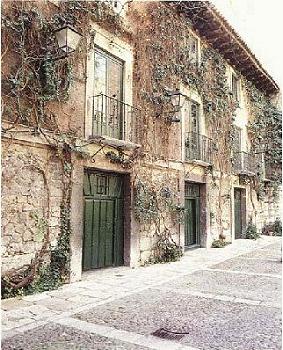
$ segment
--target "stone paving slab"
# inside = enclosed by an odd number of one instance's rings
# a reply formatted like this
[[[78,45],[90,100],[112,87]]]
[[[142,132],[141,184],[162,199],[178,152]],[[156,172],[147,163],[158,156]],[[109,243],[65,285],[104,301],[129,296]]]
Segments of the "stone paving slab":
[[[180,342],[201,349],[264,350],[281,350],[281,339],[280,335],[281,325],[281,314],[279,309],[269,308],[258,305],[249,305],[195,297],[190,295],[187,299],[178,293],[151,289],[101,306],[89,311],[73,316],[85,321],[141,334],[150,334],[156,330],[163,327],[172,331],[189,333]]]
[[[223,296],[227,296],[237,298],[243,298],[257,301],[272,302],[277,301],[277,306],[281,307],[281,288],[282,280],[276,278],[261,276],[251,276],[243,273],[236,276],[227,272],[201,270],[180,278],[178,280],[166,283],[158,287],[158,289],[179,292],[185,294],[189,294],[193,291],[205,293],[212,293],[218,297]]]
[[[52,323],[25,332],[22,334],[15,335],[14,337],[5,339],[2,343],[1,350],[112,350],[147,350],[147,347],[134,345],[129,343],[101,336],[73,328]]]
[[[26,300],[19,298],[11,298],[7,299],[1,300],[1,309],[6,311],[18,309],[28,306],[32,305],[32,302],[30,302],[27,300]]]
[[[282,271],[282,265],[280,261],[273,261],[265,259],[259,259],[255,261],[251,259],[246,259],[242,257],[233,258],[215,265],[211,266],[211,269],[227,270],[231,270],[245,272],[249,272],[263,274],[269,274],[280,275]]]
[[[253,258],[268,259],[272,259],[278,261],[280,261],[281,255],[282,257],[280,246],[279,244],[273,244],[262,248],[246,254],[241,255],[241,257],[246,258]]]
[[[45,306],[47,309],[60,312],[65,311],[72,310],[79,306],[80,305],[77,301],[77,303],[73,302],[69,302],[66,300],[54,298],[49,298],[51,299],[47,299],[39,300],[36,305]]]
[[[60,313],[58,310],[51,310],[44,306],[40,305],[33,305],[25,307],[19,309],[12,310],[2,313],[2,330],[6,331],[14,328],[24,326],[28,324],[34,323],[38,320],[40,320],[55,317]]]

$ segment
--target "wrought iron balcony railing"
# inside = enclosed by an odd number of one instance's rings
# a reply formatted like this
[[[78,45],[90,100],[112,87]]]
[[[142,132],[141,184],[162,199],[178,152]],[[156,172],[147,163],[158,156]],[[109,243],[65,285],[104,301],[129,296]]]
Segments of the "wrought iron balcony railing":
[[[257,170],[258,163],[257,158],[254,154],[242,151],[238,152],[234,152],[233,157],[233,169],[236,173],[243,174],[251,175],[256,174]]]
[[[185,145],[185,158],[186,160],[190,160],[201,161],[207,163],[212,164],[212,144],[213,146],[212,139],[211,139],[203,135],[194,132],[190,132],[186,134]]]
[[[102,94],[100,94],[92,97],[92,136],[107,136],[115,139],[129,141],[136,143],[139,141],[137,123],[140,112],[138,109],[115,98]]]

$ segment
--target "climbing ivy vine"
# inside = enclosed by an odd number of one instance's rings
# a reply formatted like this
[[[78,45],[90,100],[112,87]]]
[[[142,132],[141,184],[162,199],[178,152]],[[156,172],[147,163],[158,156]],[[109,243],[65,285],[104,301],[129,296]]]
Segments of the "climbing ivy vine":
[[[255,151],[264,152],[266,164],[269,167],[275,171],[270,172],[271,179],[277,184],[281,182],[281,170],[280,172],[282,161],[282,112],[272,103],[270,99],[249,82],[246,82],[246,88],[249,108],[252,118],[249,124],[249,131],[253,146]]]

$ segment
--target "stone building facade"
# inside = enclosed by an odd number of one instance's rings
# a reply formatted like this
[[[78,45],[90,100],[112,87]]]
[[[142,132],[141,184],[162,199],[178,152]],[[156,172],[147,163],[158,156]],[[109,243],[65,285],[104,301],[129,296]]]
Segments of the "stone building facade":
[[[136,267],[151,260],[161,238],[173,242],[183,250],[190,247],[208,247],[221,235],[228,243],[244,236],[245,228],[250,219],[259,229],[279,217],[279,207],[265,167],[263,153],[251,154],[252,146],[248,130],[249,122],[253,117],[248,106],[248,96],[244,81],[251,79],[253,84],[265,94],[274,97],[280,92],[276,84],[229,25],[212,6],[203,2],[202,20],[196,20],[196,9],[186,5],[152,2],[136,2],[122,6],[113,1],[108,6],[124,29],[118,34],[101,21],[93,19],[87,39],[87,54],[76,59],[68,100],[61,104],[51,101],[47,107],[57,115],[57,122],[62,138],[69,139],[69,131],[74,132],[74,150],[71,154],[70,235],[70,281],[80,280],[83,270],[119,265]],[[12,123],[3,113],[3,125],[6,129],[2,139],[2,275],[32,263],[44,246],[42,259],[48,262],[48,252],[56,246],[62,225],[61,205],[66,189],[64,185],[67,164],[60,161],[50,144],[51,134],[47,127],[46,134],[30,132],[25,123]],[[160,109],[159,95],[153,91],[151,100],[145,98],[149,80],[143,80],[142,70],[149,77],[162,71],[152,71],[147,61],[142,59],[152,47],[152,40],[155,40],[156,55],[162,42],[158,36],[150,39],[150,48],[146,46],[148,38],[138,34],[145,26],[149,31],[153,18],[151,10],[158,6],[159,11],[169,11],[175,20],[186,26],[191,40],[186,54],[196,67],[201,67],[204,49],[210,48],[217,51],[225,62],[227,87],[238,104],[234,116],[235,142],[237,149],[230,158],[224,159],[228,168],[222,168],[221,159],[216,161],[222,151],[213,145],[221,131],[213,132],[206,118],[207,102],[198,87],[182,79],[168,87],[168,98],[172,99],[172,90],[183,101],[175,115]],[[260,199],[254,186],[257,171],[254,166],[255,159],[265,173],[262,183],[264,190]],[[54,13],[62,11],[60,1],[42,1],[37,4],[39,10]],[[5,77],[9,71],[9,52],[3,62]],[[168,51],[162,66],[166,70],[166,62],[170,63],[172,53]],[[238,60],[234,58],[233,49],[237,50]],[[209,33],[209,25],[215,28]],[[212,34],[218,32],[219,38]]]

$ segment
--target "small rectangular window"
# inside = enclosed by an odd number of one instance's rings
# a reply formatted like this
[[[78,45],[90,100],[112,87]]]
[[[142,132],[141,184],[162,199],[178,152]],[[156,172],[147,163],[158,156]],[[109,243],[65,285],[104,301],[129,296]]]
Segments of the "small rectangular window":
[[[110,5],[114,11],[115,13],[120,14],[121,14],[124,9],[126,1],[124,0],[108,0],[108,1]]]
[[[189,119],[190,125],[190,131],[195,133],[198,134],[199,132],[199,105],[196,103],[192,101],[190,101],[190,121]]]
[[[103,175],[97,175],[97,184],[96,189],[97,194],[107,195],[108,193],[108,177]]]
[[[197,64],[199,59],[198,54],[198,38],[191,36],[188,42],[188,56],[191,63],[196,64]]]
[[[236,101],[239,101],[239,80],[235,74],[232,74],[232,83],[231,85],[233,97],[234,97]]]

